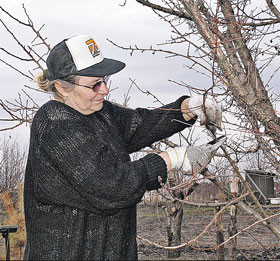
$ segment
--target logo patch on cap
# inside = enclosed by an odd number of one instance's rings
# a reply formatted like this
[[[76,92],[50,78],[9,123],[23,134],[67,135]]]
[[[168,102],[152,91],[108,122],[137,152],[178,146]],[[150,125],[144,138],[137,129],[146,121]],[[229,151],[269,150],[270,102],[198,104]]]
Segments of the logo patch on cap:
[[[70,38],[65,42],[70,52],[74,62],[77,71],[90,67],[103,61],[105,59],[104,58],[100,50],[95,42],[91,37],[84,35],[81,35]]]
[[[93,39],[90,39],[86,41],[86,43],[93,57],[95,57],[100,54],[99,48],[98,47],[96,43]]]

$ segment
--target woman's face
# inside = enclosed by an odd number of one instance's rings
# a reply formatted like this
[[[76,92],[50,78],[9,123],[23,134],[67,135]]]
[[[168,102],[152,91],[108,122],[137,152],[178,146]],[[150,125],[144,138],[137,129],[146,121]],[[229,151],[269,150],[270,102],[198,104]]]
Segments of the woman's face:
[[[73,90],[69,92],[67,97],[65,103],[78,111],[83,114],[87,115],[97,111],[101,110],[103,106],[104,97],[109,93],[109,91],[104,81],[104,78],[100,77],[92,77],[80,76],[78,81]],[[84,86],[90,87],[94,87],[95,84],[97,84],[94,89],[87,88]]]

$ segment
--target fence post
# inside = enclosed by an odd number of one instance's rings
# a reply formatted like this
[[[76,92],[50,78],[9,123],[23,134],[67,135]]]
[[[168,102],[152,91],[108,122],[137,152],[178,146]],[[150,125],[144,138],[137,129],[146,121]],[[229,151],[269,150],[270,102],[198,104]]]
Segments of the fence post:
[[[238,232],[237,229],[237,210],[238,210],[236,205],[232,205],[230,208],[230,224],[228,228],[228,232],[229,236],[230,237],[234,235]],[[236,260],[237,248],[237,239],[236,237],[230,242],[229,243],[228,248],[229,252],[229,256],[230,260]],[[238,194],[238,187],[240,179],[234,172],[234,176],[231,185],[231,191],[235,198]]]

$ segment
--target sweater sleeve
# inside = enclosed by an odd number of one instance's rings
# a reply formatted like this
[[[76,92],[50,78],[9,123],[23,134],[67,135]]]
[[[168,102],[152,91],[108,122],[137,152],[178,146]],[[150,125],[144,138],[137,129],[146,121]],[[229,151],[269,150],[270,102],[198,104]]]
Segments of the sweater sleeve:
[[[195,122],[196,119],[192,119],[187,122],[184,120],[181,110],[181,103],[189,96],[183,96],[174,102],[159,108],[151,110],[143,108],[138,108],[134,110],[111,104],[111,109],[113,112],[114,117],[124,140],[127,145],[127,151],[130,153],[137,151],[142,148],[150,145],[155,142],[173,135],[174,134],[183,130],[187,127],[191,127]]]
[[[89,130],[82,126],[64,123],[56,124],[52,123],[44,129],[41,139],[40,154],[38,158],[37,167],[40,166],[37,172],[37,196],[44,202],[48,204],[55,204],[68,205],[73,207],[106,210],[111,210],[131,206],[139,202],[147,189],[159,188],[158,176],[160,176],[165,183],[167,172],[165,162],[161,157],[155,154],[150,154],[139,160],[131,162],[123,162],[119,161],[107,144],[101,140]]]

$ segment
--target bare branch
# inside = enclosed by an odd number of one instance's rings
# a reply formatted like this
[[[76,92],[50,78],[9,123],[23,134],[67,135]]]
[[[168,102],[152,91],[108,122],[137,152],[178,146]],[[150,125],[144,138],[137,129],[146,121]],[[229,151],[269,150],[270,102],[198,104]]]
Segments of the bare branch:
[[[179,12],[178,11],[163,7],[159,5],[154,4],[150,2],[147,0],[136,0],[137,2],[153,9],[156,10],[172,15],[174,15],[180,18],[184,18],[188,20],[192,21],[192,18],[187,13]]]

